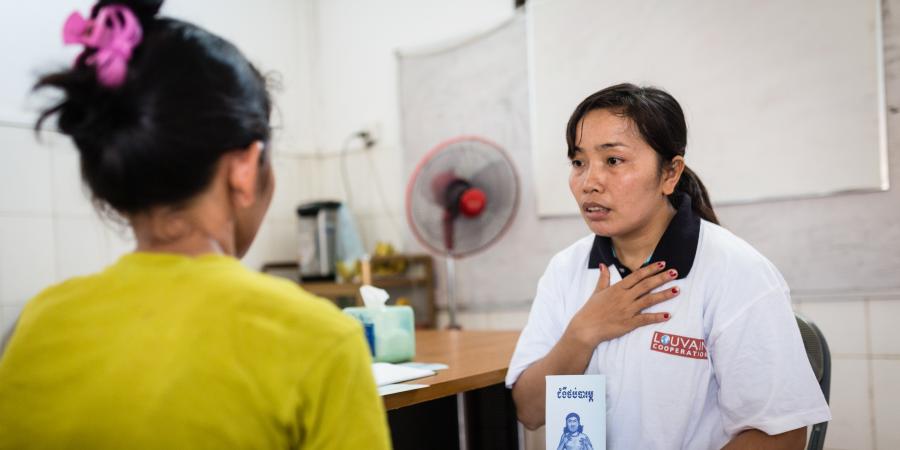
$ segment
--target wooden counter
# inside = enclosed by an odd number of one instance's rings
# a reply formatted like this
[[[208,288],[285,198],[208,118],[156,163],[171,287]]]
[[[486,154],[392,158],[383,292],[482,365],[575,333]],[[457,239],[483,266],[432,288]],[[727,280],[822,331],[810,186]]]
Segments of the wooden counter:
[[[508,365],[520,333],[520,331],[425,330],[416,331],[416,356],[413,361],[448,364],[449,368],[438,372],[435,376],[408,381],[415,384],[428,384],[427,388],[393,394],[383,397],[386,410],[392,410],[497,384],[504,381]]]

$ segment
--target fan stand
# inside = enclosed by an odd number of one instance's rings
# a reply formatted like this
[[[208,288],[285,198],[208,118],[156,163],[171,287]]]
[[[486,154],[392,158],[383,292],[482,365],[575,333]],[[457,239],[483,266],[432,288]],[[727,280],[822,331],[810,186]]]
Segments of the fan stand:
[[[444,233],[444,241],[446,250],[445,259],[446,279],[445,284],[446,288],[448,311],[449,320],[448,329],[453,329],[458,330],[462,328],[457,321],[456,314],[455,277],[455,259],[452,255],[452,250],[454,246],[453,224],[456,217],[455,213],[447,209],[444,213],[443,223]]]
[[[449,253],[445,254],[446,282],[446,288],[448,309],[449,321],[447,328],[457,330],[461,329],[456,317],[457,308],[455,294],[455,258]]]

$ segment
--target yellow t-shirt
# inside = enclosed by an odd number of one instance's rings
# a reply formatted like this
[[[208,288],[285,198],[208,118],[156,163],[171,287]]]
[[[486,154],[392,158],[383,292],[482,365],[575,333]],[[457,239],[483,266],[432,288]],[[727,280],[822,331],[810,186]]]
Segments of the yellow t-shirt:
[[[47,289],[27,304],[0,363],[0,449],[55,448],[104,449],[300,448],[305,449],[385,449],[390,447],[385,413],[374,384],[370,358],[360,325],[327,302],[305,292],[293,283],[247,270],[234,258],[212,255],[194,258],[169,254],[133,253],[97,275],[76,278]]]

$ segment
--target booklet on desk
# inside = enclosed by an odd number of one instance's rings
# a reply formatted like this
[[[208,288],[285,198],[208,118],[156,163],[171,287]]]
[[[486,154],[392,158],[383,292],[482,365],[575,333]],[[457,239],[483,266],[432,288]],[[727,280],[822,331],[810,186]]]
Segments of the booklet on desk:
[[[398,393],[414,390],[421,389],[429,387],[429,385],[415,384],[398,383],[396,384],[391,384],[382,386],[378,386],[377,391],[380,396],[385,396]]]
[[[372,367],[377,386],[382,386],[435,375],[435,371],[425,369],[410,367],[387,363],[373,363]]]
[[[545,421],[546,449],[551,450],[606,450],[606,414],[605,375],[568,375],[566,376],[546,376],[546,412]]]

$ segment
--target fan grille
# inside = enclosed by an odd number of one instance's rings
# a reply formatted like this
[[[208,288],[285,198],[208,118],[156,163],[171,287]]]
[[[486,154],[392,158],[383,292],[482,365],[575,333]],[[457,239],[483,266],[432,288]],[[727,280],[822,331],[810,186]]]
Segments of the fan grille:
[[[447,142],[434,149],[425,156],[414,173],[409,185],[407,195],[407,215],[413,232],[422,244],[435,252],[458,257],[479,251],[498,239],[510,224],[517,208],[519,192],[516,172],[506,153],[498,146],[486,140],[475,137],[462,137]],[[459,215],[452,221],[453,249],[448,249],[445,243],[445,219],[446,211],[441,189],[435,189],[435,184],[442,180],[459,178],[465,180],[486,193],[487,203],[484,213],[472,218]]]

